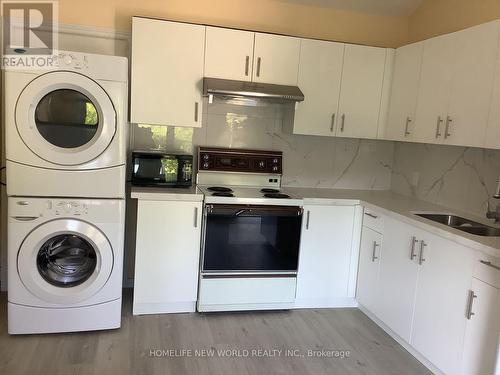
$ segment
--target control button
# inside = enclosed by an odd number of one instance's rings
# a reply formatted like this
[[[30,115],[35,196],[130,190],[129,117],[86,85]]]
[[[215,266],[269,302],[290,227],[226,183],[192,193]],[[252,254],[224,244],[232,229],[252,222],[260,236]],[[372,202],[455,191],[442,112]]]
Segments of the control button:
[[[203,159],[206,161],[210,160],[209,159],[209,155],[208,154],[204,154]]]
[[[73,61],[72,57],[69,55],[64,55],[63,60],[66,65],[71,65],[71,64]]]
[[[277,166],[273,166],[272,170],[274,171],[272,172],[277,172],[278,171],[278,167]]]
[[[209,167],[209,163],[205,162],[204,164],[203,162],[203,168],[206,169]]]
[[[260,161],[258,164],[259,168],[264,168],[265,166],[265,162],[264,161]]]
[[[272,164],[278,164],[278,159],[276,158],[275,159],[274,158],[272,162],[274,163]]]

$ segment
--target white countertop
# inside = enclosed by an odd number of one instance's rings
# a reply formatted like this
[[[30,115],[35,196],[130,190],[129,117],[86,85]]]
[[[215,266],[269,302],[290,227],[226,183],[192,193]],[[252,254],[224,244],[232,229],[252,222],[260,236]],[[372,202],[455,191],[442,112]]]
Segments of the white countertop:
[[[416,226],[422,229],[470,248],[481,251],[490,255],[500,257],[500,237],[487,237],[474,235],[416,216],[411,212],[434,212],[452,214],[473,220],[494,227],[500,227],[488,219],[476,216],[457,210],[398,194],[391,191],[352,190],[312,188],[290,188],[285,191],[304,198],[304,204],[319,204],[324,203],[347,204],[360,204],[373,209],[378,210],[382,213]]]
[[[131,189],[131,198],[142,200],[154,200],[179,201],[200,202],[204,200],[204,195],[194,186],[187,188],[178,188],[156,187],[137,187],[133,186]]]

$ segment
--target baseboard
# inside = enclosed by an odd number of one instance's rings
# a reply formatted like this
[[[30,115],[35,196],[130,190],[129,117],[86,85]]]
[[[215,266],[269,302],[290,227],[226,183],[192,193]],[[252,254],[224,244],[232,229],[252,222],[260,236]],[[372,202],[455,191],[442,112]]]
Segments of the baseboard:
[[[353,298],[342,297],[340,298],[318,299],[296,299],[295,303],[294,308],[298,309],[319,308],[351,308],[358,307],[357,301]]]
[[[237,304],[202,304],[198,303],[198,312],[212,312],[235,311],[243,311],[266,310],[289,310],[294,308],[294,303],[253,303],[243,304],[245,303]]]
[[[157,303],[133,303],[133,315],[161,314],[174,313],[184,313],[195,312],[196,308],[196,301],[186,301],[181,302]]]
[[[403,347],[407,351],[428,369],[434,374],[439,375],[446,375],[429,361],[421,354],[408,343],[392,330],[372,313],[363,306],[359,304],[359,309],[374,322]]]

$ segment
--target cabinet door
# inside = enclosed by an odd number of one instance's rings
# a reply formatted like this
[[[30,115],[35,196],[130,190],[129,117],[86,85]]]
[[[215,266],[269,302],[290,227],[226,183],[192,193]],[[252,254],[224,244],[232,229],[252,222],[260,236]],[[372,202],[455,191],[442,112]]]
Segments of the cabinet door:
[[[206,32],[205,57],[205,76],[209,77],[234,80],[247,81],[251,81],[253,61],[254,36],[253,32],[213,27],[207,27]]]
[[[464,30],[456,33],[456,55],[454,63],[454,74],[447,120],[447,130],[445,124],[444,143],[449,144],[483,147],[485,140],[494,79],[499,37],[499,22],[495,21]]]
[[[341,88],[339,104],[339,117],[336,135],[342,137],[367,138],[377,138],[378,122],[381,101],[386,55],[386,49],[380,48],[355,45],[346,45],[345,48]]]
[[[131,81],[131,122],[138,123],[155,124],[194,127],[201,127],[202,84],[204,60],[205,26],[134,17],[132,23],[132,58]]]
[[[299,265],[297,280],[297,307],[331,307],[337,298],[347,298],[348,294],[349,270],[351,255],[351,248],[353,237],[355,206],[321,206],[312,205],[304,207],[305,213],[302,230]]]
[[[411,140],[413,135],[414,122],[420,79],[420,72],[422,60],[423,43],[421,42],[398,48],[396,51],[389,112],[385,136],[386,139],[397,140]]]
[[[418,99],[415,117],[414,140],[421,142],[432,143],[441,143],[444,137],[445,120],[448,112],[451,83],[453,75],[453,70],[455,54],[456,34],[449,34],[426,40],[424,44]]]
[[[298,104],[295,112],[293,133],[298,134],[328,136],[334,136],[341,82],[344,48],[344,44],[306,39],[302,39],[300,50],[300,60],[298,78],[298,84],[306,99]]]
[[[486,283],[474,278],[472,282],[471,292],[475,293],[471,306],[471,311],[473,314],[467,322],[464,351],[464,361],[462,371],[462,375],[471,375],[494,374],[497,361],[497,352],[499,347],[500,323],[500,290]]]
[[[415,295],[417,283],[418,267],[417,259],[419,231],[412,226],[386,217],[384,236],[383,256],[380,262],[379,289],[379,301],[380,305],[379,312],[379,317],[385,324],[406,341],[410,341],[411,328],[414,308]]]
[[[197,296],[200,244],[200,232],[202,207],[201,202],[159,201],[152,201],[138,200],[135,266],[134,297],[134,314],[140,314],[170,312],[194,311]]]
[[[459,374],[461,368],[464,340],[466,321],[465,313],[468,300],[468,295],[471,285],[474,254],[472,250],[445,239],[427,233],[423,240],[427,244],[423,248],[422,259],[418,279],[411,342],[412,346],[444,373],[449,374]]]
[[[298,38],[268,34],[256,33],[255,38],[254,58],[253,81],[258,82],[287,85],[297,85],[297,78],[299,65],[300,43],[300,39]]]
[[[379,300],[381,291],[378,286],[379,270],[380,260],[385,254],[383,239],[381,234],[365,226],[362,229],[362,233],[360,249],[356,299],[361,305],[377,316],[379,315]]]

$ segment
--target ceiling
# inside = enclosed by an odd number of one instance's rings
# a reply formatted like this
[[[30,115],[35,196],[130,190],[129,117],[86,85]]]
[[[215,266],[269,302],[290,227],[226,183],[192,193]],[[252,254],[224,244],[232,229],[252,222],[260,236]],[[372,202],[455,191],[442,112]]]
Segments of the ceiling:
[[[424,0],[281,0],[284,1],[308,5],[313,5],[326,7],[372,14],[378,14],[392,16],[408,16],[414,12],[423,1]]]

